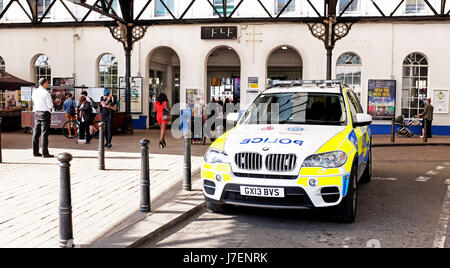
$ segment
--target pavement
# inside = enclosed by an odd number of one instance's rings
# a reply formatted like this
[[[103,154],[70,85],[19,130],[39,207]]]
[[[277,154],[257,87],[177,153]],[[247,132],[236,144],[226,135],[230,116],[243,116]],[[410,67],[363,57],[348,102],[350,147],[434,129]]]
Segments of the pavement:
[[[66,139],[61,135],[50,135],[50,152],[54,154],[65,152],[71,153],[75,159],[71,163],[72,195],[74,239],[75,246],[88,247],[103,237],[121,230],[145,218],[149,214],[139,213],[140,167],[140,149],[138,141],[146,137],[152,141],[158,140],[159,130],[137,131],[132,135],[121,135],[113,137],[113,149],[106,151],[106,171],[97,170],[97,139],[90,145],[76,144],[75,140]],[[3,162],[0,166],[0,247],[56,247],[58,242],[59,162],[55,159],[32,158],[31,136],[20,132],[2,133],[3,153]],[[152,206],[156,209],[171,201],[174,196],[180,191],[183,173],[183,141],[172,139],[169,132],[167,140],[168,148],[159,150],[156,142],[152,142],[150,149],[150,169]],[[192,162],[193,177],[198,176],[201,162],[203,153],[208,146],[194,144]]]
[[[246,248],[325,247],[342,248],[363,247],[414,248],[418,247],[435,248],[450,247],[449,225],[450,203],[450,159],[447,147],[397,147],[393,148],[374,148],[373,182],[359,185],[358,214],[355,224],[340,224],[333,221],[328,210],[305,211],[238,208],[233,212],[226,214],[215,214],[204,209],[191,217],[182,224],[163,233],[160,237],[148,240],[142,247],[174,248]]]
[[[71,152],[74,157],[71,168],[75,246],[80,247],[219,247],[364,247],[369,246],[392,247],[450,247],[448,224],[450,214],[450,169],[450,155],[444,153],[448,147],[441,146],[409,147],[411,146],[374,148],[374,180],[369,184],[361,184],[359,188],[359,209],[357,222],[351,225],[337,224],[331,220],[327,210],[309,211],[295,211],[240,208],[229,214],[214,214],[205,209],[198,172],[203,154],[209,145],[192,145],[193,191],[181,191],[183,160],[183,140],[173,139],[169,134],[167,139],[168,149],[157,148],[159,130],[135,131],[133,135],[119,135],[114,137],[112,149],[106,152],[106,171],[97,170],[97,144],[80,145],[59,135],[52,135],[50,139],[51,153]],[[59,174],[58,161],[54,159],[33,158],[29,147],[31,136],[20,132],[2,134],[4,163],[0,165],[0,247],[56,247],[58,242],[58,208]],[[144,138],[152,140],[150,152],[152,213],[142,213],[138,211],[139,203],[140,155],[138,141]],[[390,144],[390,136],[374,136],[374,144]],[[419,139],[397,138],[405,144],[418,143]],[[450,141],[447,137],[435,137],[436,144]]]
[[[423,146],[427,145],[436,146],[450,146],[450,136],[439,136],[435,135],[433,138],[429,138],[425,144],[423,141],[423,139],[418,136],[414,137],[406,137],[402,136],[398,137],[395,137],[395,142],[391,142],[391,135],[373,135],[373,145],[376,147],[380,147],[403,146]]]

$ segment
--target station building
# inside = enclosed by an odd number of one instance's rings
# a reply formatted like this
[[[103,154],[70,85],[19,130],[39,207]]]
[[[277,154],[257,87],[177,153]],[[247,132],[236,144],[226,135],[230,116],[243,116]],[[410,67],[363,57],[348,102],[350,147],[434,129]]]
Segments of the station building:
[[[249,104],[257,93],[266,90],[269,79],[324,79],[326,72],[326,53],[323,42],[312,35],[308,25],[299,23],[262,21],[253,23],[158,25],[148,27],[143,39],[135,43],[132,58],[132,77],[142,77],[142,91],[136,99],[141,108],[135,115],[148,116],[152,94],[165,92],[172,103],[185,102],[190,93],[194,92],[207,104],[214,98],[230,98],[238,101],[245,106]],[[364,109],[368,109],[369,80],[394,80],[396,85],[395,104],[395,114],[410,118],[422,111],[424,98],[431,97],[436,107],[433,125],[435,134],[450,135],[450,116],[448,112],[450,81],[450,23],[446,21],[414,22],[407,20],[403,21],[354,23],[346,37],[338,41],[333,52],[333,78],[340,79],[355,89],[359,96]],[[110,29],[102,26],[78,27],[27,28],[15,27],[0,29],[0,67],[23,79],[36,82],[40,77],[55,78],[74,78],[76,85],[103,88],[117,88],[125,72],[125,59],[122,44],[111,37]],[[275,16],[287,1],[281,0],[263,0],[266,10],[256,1],[245,1],[233,17],[265,17],[268,12]],[[429,14],[433,12],[423,0],[407,0],[397,9],[396,14],[405,16]],[[379,12],[370,0],[354,0],[343,16],[373,16]],[[283,16],[318,16],[307,1],[291,1]],[[153,1],[142,15],[147,19],[171,19],[173,15],[158,1]],[[219,16],[206,1],[197,1],[185,16],[199,18]],[[2,19],[1,23],[20,23],[28,20],[20,6],[14,3]],[[46,16],[45,21],[66,21],[72,18],[59,0]],[[162,0],[175,16],[180,16],[191,0]],[[376,120],[372,128],[375,133],[390,133],[390,120]],[[394,1],[381,1],[380,7],[387,12],[394,9],[398,3]],[[67,2],[77,16],[84,17],[86,10]],[[51,1],[40,0],[38,11],[43,14]],[[238,1],[227,0],[227,12],[231,13]],[[210,1],[219,12],[223,12],[222,1]],[[440,99],[439,105],[433,95],[435,91],[443,92],[445,99]],[[348,0],[342,0],[337,6],[342,9],[348,4]],[[0,0],[0,10],[8,4],[9,0]],[[109,19],[93,13],[91,19]],[[439,10],[440,1],[429,0]],[[138,6],[148,1],[135,1]],[[324,4],[320,0],[310,2]]]

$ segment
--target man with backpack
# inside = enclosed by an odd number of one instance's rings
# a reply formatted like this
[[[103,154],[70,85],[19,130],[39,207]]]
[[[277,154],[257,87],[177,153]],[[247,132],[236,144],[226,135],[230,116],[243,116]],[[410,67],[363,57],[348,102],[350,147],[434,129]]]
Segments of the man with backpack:
[[[67,121],[75,122],[76,120],[76,113],[75,104],[73,99],[73,95],[71,93],[67,93],[66,96],[66,100],[63,105],[63,108],[65,112],[65,116]],[[71,137],[77,136],[77,125],[74,123],[73,122],[74,133],[75,131],[74,136],[72,136],[72,133],[71,124],[68,124],[68,129],[69,137]]]

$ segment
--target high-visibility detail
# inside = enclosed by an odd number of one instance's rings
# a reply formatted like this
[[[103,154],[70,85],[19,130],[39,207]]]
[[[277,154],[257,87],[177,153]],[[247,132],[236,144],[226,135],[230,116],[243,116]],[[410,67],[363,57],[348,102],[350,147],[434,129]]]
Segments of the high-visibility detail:
[[[224,172],[229,173],[231,170],[231,166],[226,164],[210,164],[206,163],[203,165],[203,169],[207,169],[208,170],[218,172]]]
[[[317,178],[319,182],[319,187],[330,186],[337,186],[341,187],[342,185],[342,177],[340,176],[335,176],[333,177],[323,177]]]
[[[221,151],[223,151],[224,147],[227,137],[232,130],[233,132],[233,129],[230,130],[221,136],[216,140],[212,143],[211,147]]]
[[[337,168],[330,168],[326,169],[321,167],[303,167],[300,172],[300,176],[320,176],[335,175],[339,175],[340,173],[339,169]]]
[[[215,173],[211,171],[203,170],[202,168],[201,174],[202,178],[211,179],[209,180],[214,180],[215,178]]]
[[[342,196],[344,197],[346,196],[348,192],[348,188],[350,179],[350,174],[343,176],[342,179]]]

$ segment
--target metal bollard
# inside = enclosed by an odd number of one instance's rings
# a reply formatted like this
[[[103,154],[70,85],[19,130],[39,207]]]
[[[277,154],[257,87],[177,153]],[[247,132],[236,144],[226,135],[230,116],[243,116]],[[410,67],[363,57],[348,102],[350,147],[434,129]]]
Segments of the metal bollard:
[[[183,189],[186,190],[191,191],[192,189],[191,176],[191,132],[187,130],[184,134],[184,143],[185,147],[184,156],[184,172]]]
[[[427,143],[427,137],[428,139],[427,134],[428,130],[427,121],[426,119],[423,119],[424,125],[424,129],[423,142]]]
[[[395,140],[395,118],[392,119],[391,134],[391,142],[393,142],[394,144]]]
[[[150,196],[150,182],[149,151],[149,147],[150,141],[146,139],[140,141],[141,147],[141,189],[140,210],[141,212],[145,212],[147,213],[151,211]]]
[[[75,247],[73,240],[72,212],[71,197],[71,190],[70,167],[70,162],[73,158],[71,154],[67,153],[63,153],[58,155],[58,159],[60,163],[60,195],[59,218],[59,246],[62,248],[71,248]]]
[[[106,123],[103,122],[99,123],[99,125],[100,129],[99,130],[99,138],[98,157],[98,166],[99,170],[105,170],[105,139],[104,134],[105,124]]]
[[[1,134],[1,129],[2,117],[0,117],[0,163],[2,163],[2,141],[1,136],[2,132]]]

